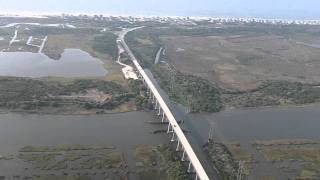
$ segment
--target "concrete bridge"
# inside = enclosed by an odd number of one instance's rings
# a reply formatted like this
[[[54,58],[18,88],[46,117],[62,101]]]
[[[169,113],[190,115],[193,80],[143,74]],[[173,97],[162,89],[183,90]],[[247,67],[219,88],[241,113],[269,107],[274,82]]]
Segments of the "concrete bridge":
[[[209,178],[203,167],[191,146],[188,141],[186,137],[172,113],[157,89],[137,60],[130,49],[127,45],[124,39],[125,35],[127,31],[121,35],[119,41],[127,52],[135,66],[138,72],[140,77],[142,77],[144,83],[148,89],[149,94],[155,109],[158,111],[158,115],[161,116],[161,123],[168,123],[167,133],[172,135],[171,142],[177,142],[176,151],[181,151],[182,153],[181,161],[185,161],[188,162],[188,173],[195,173],[195,179],[205,180],[209,180]]]

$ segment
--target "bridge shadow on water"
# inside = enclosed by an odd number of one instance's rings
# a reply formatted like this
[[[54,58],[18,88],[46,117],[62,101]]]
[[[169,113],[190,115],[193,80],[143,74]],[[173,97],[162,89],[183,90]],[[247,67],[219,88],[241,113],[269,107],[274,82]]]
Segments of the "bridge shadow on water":
[[[146,73],[153,83],[161,95],[163,99],[164,100],[179,123],[182,130],[184,131],[187,138],[189,142],[200,161],[203,167],[210,178],[211,179],[221,179],[218,174],[212,163],[209,159],[208,155],[203,151],[203,146],[206,142],[206,140],[202,137],[198,131],[191,122],[192,118],[189,114],[187,108],[183,107],[183,106],[171,101],[169,97],[166,92],[163,91],[152,74],[149,69],[144,69]],[[176,143],[172,143],[174,148],[176,148]],[[180,152],[176,152],[181,156],[182,156],[182,152],[178,151]],[[210,126],[208,122],[208,134],[209,132]],[[188,162],[185,162],[186,167],[188,166]],[[161,117],[159,121],[160,122],[161,121]]]

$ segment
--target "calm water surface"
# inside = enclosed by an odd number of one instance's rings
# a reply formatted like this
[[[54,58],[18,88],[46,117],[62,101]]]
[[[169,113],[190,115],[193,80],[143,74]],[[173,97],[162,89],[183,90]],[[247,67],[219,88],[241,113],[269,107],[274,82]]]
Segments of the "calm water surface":
[[[31,77],[42,77],[46,76],[69,77],[92,77],[105,76],[107,73],[103,66],[103,62],[101,60],[94,58],[87,53],[78,49],[66,49],[62,55],[61,59],[55,60],[51,59],[45,55],[40,53],[22,52],[0,52],[0,76],[8,76]]]
[[[102,145],[113,145],[119,149],[119,150],[126,151],[137,145],[156,145],[167,142],[167,138],[162,134],[152,134],[152,131],[163,128],[146,122],[148,122],[154,119],[156,121],[152,113],[142,112],[131,112],[127,113],[102,115],[80,116],[48,115],[13,114],[0,114],[0,155],[16,152],[21,148],[28,145],[39,146],[69,144]]]
[[[135,169],[134,149],[136,146],[143,145],[149,146],[163,144],[168,142],[168,137],[163,134],[154,134],[151,132],[164,128],[163,126],[147,123],[151,121],[159,121],[152,113],[142,112],[130,112],[128,113],[86,116],[44,115],[18,114],[0,114],[0,156],[13,155],[17,155],[20,148],[30,145],[35,146],[40,146],[73,145],[77,144],[86,145],[111,145],[117,148],[117,152],[122,152],[131,171]],[[38,172],[30,166],[30,164],[15,160],[10,161],[0,161],[0,176],[4,176],[11,177],[15,175],[28,176],[32,176],[32,172]],[[137,179],[134,174],[130,174],[130,179],[134,180]],[[57,173],[57,170],[49,173]],[[25,169],[30,167],[29,171]]]
[[[312,105],[314,106],[300,107],[293,107],[281,108],[277,107],[271,108],[232,110],[214,114],[198,115],[192,115],[193,117],[192,124],[194,125],[194,129],[201,134],[202,139],[205,140],[208,138],[208,134],[210,127],[214,127],[216,135],[230,140],[249,141],[257,139],[266,140],[276,139],[297,138],[316,139],[320,139],[320,105]]]

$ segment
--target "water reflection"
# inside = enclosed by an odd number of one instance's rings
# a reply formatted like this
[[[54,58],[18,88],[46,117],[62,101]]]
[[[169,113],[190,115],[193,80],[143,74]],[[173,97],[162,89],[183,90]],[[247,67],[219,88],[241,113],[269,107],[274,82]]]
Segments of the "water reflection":
[[[62,55],[61,60],[53,60],[43,54],[38,53],[22,52],[0,52],[0,75],[3,76],[35,77],[53,76],[64,77],[93,77],[104,76],[108,73],[103,67],[103,62],[98,59],[94,58],[87,53],[78,49],[66,49]]]
[[[319,129],[320,123],[319,118],[320,114],[320,105],[313,105],[315,106],[300,107],[296,107],[278,108],[280,107],[255,109],[225,111],[220,113],[203,115],[204,114],[193,115],[192,118],[198,121],[193,121],[194,127],[198,132],[202,132],[201,136],[203,140],[207,139],[210,126],[215,127],[215,133],[224,138],[229,140],[246,141],[250,141],[258,139],[264,139],[268,140],[275,139],[302,139],[320,139],[320,133]]]

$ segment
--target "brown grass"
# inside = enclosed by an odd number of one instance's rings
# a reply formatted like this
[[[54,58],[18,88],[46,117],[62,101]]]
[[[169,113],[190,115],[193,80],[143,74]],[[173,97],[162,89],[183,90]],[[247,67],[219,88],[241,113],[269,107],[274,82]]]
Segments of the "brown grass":
[[[255,36],[219,37],[215,36],[207,37],[166,36],[160,38],[166,46],[169,59],[175,67],[183,72],[193,74],[207,79],[213,82],[217,82],[226,87],[236,88],[244,90],[253,88],[257,86],[261,80],[293,80],[303,82],[316,82],[320,81],[320,75],[318,72],[320,62],[316,60],[320,58],[320,49],[313,48],[297,44],[300,40],[290,39],[274,35],[267,35],[261,36],[255,35]],[[179,49],[185,49],[181,52]]]

